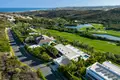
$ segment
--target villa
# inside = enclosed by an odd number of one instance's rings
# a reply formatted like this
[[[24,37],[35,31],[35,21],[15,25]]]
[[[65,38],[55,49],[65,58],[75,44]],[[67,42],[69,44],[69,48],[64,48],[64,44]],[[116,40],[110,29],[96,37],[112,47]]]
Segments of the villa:
[[[56,40],[52,37],[49,37],[45,35],[41,35],[35,39],[35,43],[36,41],[37,45],[41,45],[40,46],[44,44],[49,44],[55,41]]]
[[[70,60],[73,60],[78,61],[78,60],[80,57],[85,60],[87,60],[89,57],[89,55],[88,55],[76,48],[70,45],[67,45],[65,46],[61,44],[57,44],[59,45],[54,46],[59,52]]]
[[[87,68],[86,73],[86,78],[89,80],[120,80],[120,68],[117,66],[111,63],[111,62],[106,61],[104,62],[102,63],[104,64],[101,64],[97,62],[95,63],[91,66]]]
[[[69,45],[64,46],[78,54],[80,54],[80,57],[85,60],[86,60],[91,56],[78,49],[70,45]]]

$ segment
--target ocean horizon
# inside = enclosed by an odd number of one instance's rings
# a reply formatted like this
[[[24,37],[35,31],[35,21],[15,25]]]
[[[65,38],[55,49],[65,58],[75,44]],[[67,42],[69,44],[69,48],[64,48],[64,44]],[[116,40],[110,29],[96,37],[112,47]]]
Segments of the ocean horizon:
[[[22,12],[29,11],[42,10],[51,10],[53,8],[0,8],[0,12]]]

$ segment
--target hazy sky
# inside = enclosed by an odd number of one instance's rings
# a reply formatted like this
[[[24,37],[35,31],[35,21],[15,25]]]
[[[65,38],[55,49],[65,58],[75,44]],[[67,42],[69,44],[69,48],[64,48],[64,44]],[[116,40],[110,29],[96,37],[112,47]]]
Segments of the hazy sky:
[[[120,5],[120,0],[0,0],[0,7],[7,7],[7,8],[11,7],[15,8],[13,7],[31,7],[44,8],[48,8],[51,7],[49,8],[56,7],[61,7],[76,6],[94,6],[109,5]]]

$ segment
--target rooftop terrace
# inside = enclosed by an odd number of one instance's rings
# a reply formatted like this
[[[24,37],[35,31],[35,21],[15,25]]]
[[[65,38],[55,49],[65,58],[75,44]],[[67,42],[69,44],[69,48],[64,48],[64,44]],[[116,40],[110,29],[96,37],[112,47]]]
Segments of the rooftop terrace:
[[[118,68],[118,67],[114,65],[109,62],[105,62],[102,64],[101,64],[97,62],[96,63],[89,67],[90,68],[87,68],[93,72],[106,80],[120,80],[120,74],[119,71],[120,73],[120,68]],[[116,67],[117,67],[117,68],[116,69]]]

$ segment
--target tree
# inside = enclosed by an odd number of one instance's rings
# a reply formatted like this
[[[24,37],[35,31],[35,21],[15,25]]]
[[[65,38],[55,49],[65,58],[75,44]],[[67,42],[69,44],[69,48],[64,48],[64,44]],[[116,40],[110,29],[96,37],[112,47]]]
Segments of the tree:
[[[47,50],[50,52],[56,57],[57,54],[58,56],[58,50],[52,46],[47,46]]]
[[[43,75],[40,69],[39,70],[38,68],[37,73],[40,79],[41,78],[42,80],[46,80],[46,79]]]
[[[41,56],[41,60],[42,59],[45,61],[49,61],[50,60],[50,56],[45,52],[43,52]]]
[[[33,47],[32,53],[37,56],[40,54],[40,48],[38,47],[34,48]]]
[[[119,42],[115,45],[120,46],[120,42]]]
[[[75,40],[72,42],[73,46],[77,46],[79,43],[79,41]]]
[[[89,28],[86,28],[87,33],[89,30]]]

